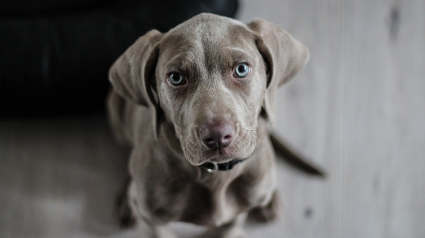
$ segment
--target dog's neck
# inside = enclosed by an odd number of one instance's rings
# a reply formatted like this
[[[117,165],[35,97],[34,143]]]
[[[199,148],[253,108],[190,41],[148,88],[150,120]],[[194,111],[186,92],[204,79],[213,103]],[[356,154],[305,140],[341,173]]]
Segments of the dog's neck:
[[[218,170],[223,171],[227,171],[232,169],[233,167],[241,162],[245,161],[247,159],[234,159],[225,163],[221,163],[207,162],[201,165],[204,168],[209,172],[215,172]]]

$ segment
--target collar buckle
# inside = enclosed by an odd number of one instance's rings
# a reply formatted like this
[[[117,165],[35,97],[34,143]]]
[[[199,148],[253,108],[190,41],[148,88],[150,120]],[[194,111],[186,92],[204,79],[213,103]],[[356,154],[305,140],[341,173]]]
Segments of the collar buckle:
[[[204,164],[203,165],[206,169],[207,172],[212,173],[216,172],[218,169],[218,164],[214,162],[207,162]]]

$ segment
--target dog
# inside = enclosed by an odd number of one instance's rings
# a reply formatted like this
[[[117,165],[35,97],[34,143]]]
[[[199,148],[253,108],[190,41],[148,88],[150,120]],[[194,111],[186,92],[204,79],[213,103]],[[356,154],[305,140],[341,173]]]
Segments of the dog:
[[[229,18],[204,13],[190,19],[165,33],[152,30],[137,40],[112,66],[109,72],[109,78],[113,88],[108,99],[108,107],[110,123],[117,140],[132,147],[129,162],[130,179],[120,206],[121,219],[126,223],[136,222],[143,227],[143,237],[171,238],[176,236],[167,228],[167,224],[174,221],[186,222],[208,227],[202,237],[238,238],[245,237],[243,226],[248,214],[262,214],[263,220],[270,220],[277,216],[279,201],[276,187],[274,155],[266,124],[274,122],[274,102],[277,88],[295,76],[309,59],[309,51],[303,44],[272,23],[259,19],[247,24]]]

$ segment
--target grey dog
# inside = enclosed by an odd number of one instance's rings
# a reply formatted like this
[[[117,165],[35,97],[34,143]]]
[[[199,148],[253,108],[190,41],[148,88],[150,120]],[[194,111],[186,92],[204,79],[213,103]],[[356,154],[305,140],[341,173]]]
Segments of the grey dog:
[[[169,238],[175,236],[167,227],[168,222],[177,221],[187,222],[208,227],[203,237],[246,237],[242,227],[248,213],[261,212],[271,218],[276,215],[278,203],[274,163],[275,156],[267,130],[267,123],[274,120],[274,102],[277,88],[295,76],[310,57],[306,47],[277,26],[264,20],[254,20],[248,25],[232,19],[210,14],[199,14],[165,33],[153,30],[138,39],[111,67],[109,76],[113,87],[108,103],[110,120],[116,138],[132,147],[129,165],[131,179],[128,185],[123,209],[127,207],[132,218],[145,228],[143,237]]]

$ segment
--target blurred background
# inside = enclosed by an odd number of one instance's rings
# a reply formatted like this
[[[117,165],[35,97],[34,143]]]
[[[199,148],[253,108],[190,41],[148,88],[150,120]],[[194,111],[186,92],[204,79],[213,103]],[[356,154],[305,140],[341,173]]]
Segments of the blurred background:
[[[248,224],[248,237],[293,238],[425,238],[425,90],[425,0],[296,0],[237,0],[167,1],[101,1],[97,0],[51,1],[1,0],[0,5],[0,237],[138,237],[138,230],[120,230],[112,214],[114,197],[126,177],[128,150],[117,145],[109,130],[104,110],[104,98],[108,89],[107,70],[112,63],[136,38],[152,28],[164,31],[201,12],[211,12],[249,22],[255,18],[263,18],[276,24],[307,45],[311,55],[311,60],[302,72],[279,90],[277,100],[278,120],[274,128],[285,141],[306,157],[326,170],[329,175],[324,179],[310,177],[278,159],[278,184],[284,206],[279,221],[269,224]],[[179,224],[175,228],[182,237],[189,237],[197,228]]]

